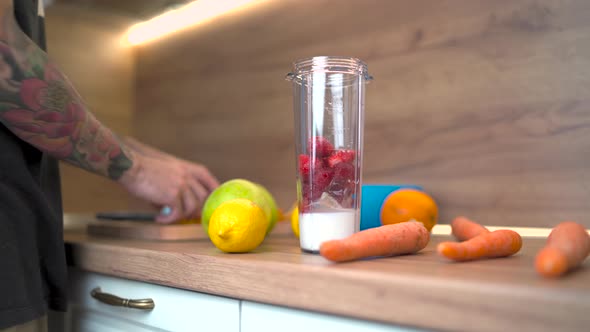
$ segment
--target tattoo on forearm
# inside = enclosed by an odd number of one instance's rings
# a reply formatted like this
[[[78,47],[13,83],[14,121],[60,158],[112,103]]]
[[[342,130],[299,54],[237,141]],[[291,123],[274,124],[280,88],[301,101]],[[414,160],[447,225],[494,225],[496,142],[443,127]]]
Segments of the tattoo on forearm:
[[[111,130],[101,124],[87,108],[66,77],[52,64],[48,61],[46,55],[22,34],[12,33],[11,35],[0,40],[0,121],[17,136],[51,155],[91,171],[108,176],[113,179],[119,179],[132,165],[129,152],[123,143],[115,137]]]

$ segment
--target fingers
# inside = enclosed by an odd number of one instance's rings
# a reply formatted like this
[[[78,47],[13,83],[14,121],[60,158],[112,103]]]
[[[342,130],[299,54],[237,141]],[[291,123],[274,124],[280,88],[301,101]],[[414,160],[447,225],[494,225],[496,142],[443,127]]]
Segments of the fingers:
[[[205,167],[201,165],[190,163],[190,169],[193,176],[199,183],[201,183],[204,188],[207,192],[207,195],[219,186],[219,182],[215,176]]]
[[[192,192],[198,201],[198,205],[196,209],[192,212],[190,216],[195,218],[200,216],[202,207],[210,192],[205,188],[194,178],[190,178],[187,182]]]
[[[161,208],[168,207],[168,209],[163,209],[160,214],[156,217],[156,221],[162,223],[169,223],[186,218],[194,218],[199,216],[203,205],[209,194],[219,186],[218,180],[211,174],[207,168],[199,164],[188,162],[175,158],[165,160],[158,158],[138,154],[141,163],[140,172],[132,180],[123,184],[128,191],[136,196],[154,204]]]
[[[188,188],[183,191],[182,201],[183,203],[183,218],[189,219],[197,216],[201,206],[201,202],[198,197],[191,189],[189,186]]]
[[[207,189],[208,189],[209,193],[216,189],[219,185],[219,182],[216,177],[211,174],[208,169],[204,168],[205,173],[200,177],[202,178],[199,179],[202,184],[204,184]]]
[[[172,186],[172,190],[165,196],[169,197],[164,201],[164,206],[161,207],[160,213],[156,218],[156,222],[163,223],[171,223],[183,219],[186,215],[186,210],[195,207],[196,203],[191,191],[186,185],[180,184]]]
[[[188,178],[176,198],[167,205],[161,209],[160,214],[156,219],[157,222],[166,223],[170,223],[184,218],[189,219],[199,217],[203,203],[208,194],[205,188],[195,180],[191,178]]]
[[[159,214],[156,218],[156,222],[161,223],[171,223],[177,220],[182,219],[182,199],[177,199],[169,204],[162,207]]]

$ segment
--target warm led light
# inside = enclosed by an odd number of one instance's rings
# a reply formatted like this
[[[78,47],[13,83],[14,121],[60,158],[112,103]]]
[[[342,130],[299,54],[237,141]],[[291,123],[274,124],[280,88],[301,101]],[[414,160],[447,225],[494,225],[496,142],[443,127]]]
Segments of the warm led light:
[[[127,41],[132,45],[138,45],[172,33],[188,27],[193,26],[225,13],[239,9],[244,9],[256,3],[262,2],[264,0],[198,0],[190,3],[180,8],[170,11],[144,22],[133,25],[127,32]]]

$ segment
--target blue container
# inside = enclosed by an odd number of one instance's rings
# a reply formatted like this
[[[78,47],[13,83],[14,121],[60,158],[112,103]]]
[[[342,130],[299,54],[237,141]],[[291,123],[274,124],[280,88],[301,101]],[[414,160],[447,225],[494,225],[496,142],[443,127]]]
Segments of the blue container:
[[[378,184],[363,184],[362,189],[360,217],[360,230],[381,226],[382,224],[380,216],[381,206],[390,193],[399,189],[406,188],[422,190],[422,187],[415,185],[400,185]]]

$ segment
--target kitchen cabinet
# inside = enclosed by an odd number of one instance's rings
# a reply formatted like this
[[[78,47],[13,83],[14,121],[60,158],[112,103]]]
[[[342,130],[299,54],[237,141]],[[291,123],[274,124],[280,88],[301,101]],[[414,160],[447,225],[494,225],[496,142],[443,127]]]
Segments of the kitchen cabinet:
[[[123,331],[134,332],[142,332],[167,331],[160,329],[142,325],[141,323],[128,321],[99,312],[97,312],[85,309],[75,305],[70,314],[69,331],[72,332],[119,332]]]
[[[242,301],[241,320],[241,332],[299,332],[303,331],[310,332],[336,331],[341,332],[413,332],[422,331],[413,328],[401,327],[382,324],[354,319],[299,310],[282,307],[263,304],[246,301]]]
[[[312,312],[221,297],[142,282],[135,281],[71,269],[70,274],[71,281],[70,288],[71,303],[67,318],[68,331],[73,332],[133,332],[172,331],[267,332],[335,331],[344,332],[415,332],[419,330]],[[152,310],[143,310],[107,305],[89,295],[94,287],[100,287],[102,291],[125,298],[152,298],[156,307]]]
[[[180,332],[185,331],[206,331],[235,332],[239,331],[239,300],[174,288],[82,271],[75,269],[70,269],[70,305],[67,324],[71,332],[98,332],[121,331],[131,332],[168,331]],[[152,298],[156,306],[151,310],[132,309],[103,303],[92,297],[90,293],[95,287],[100,287],[103,292],[112,294],[122,298],[132,299]]]

